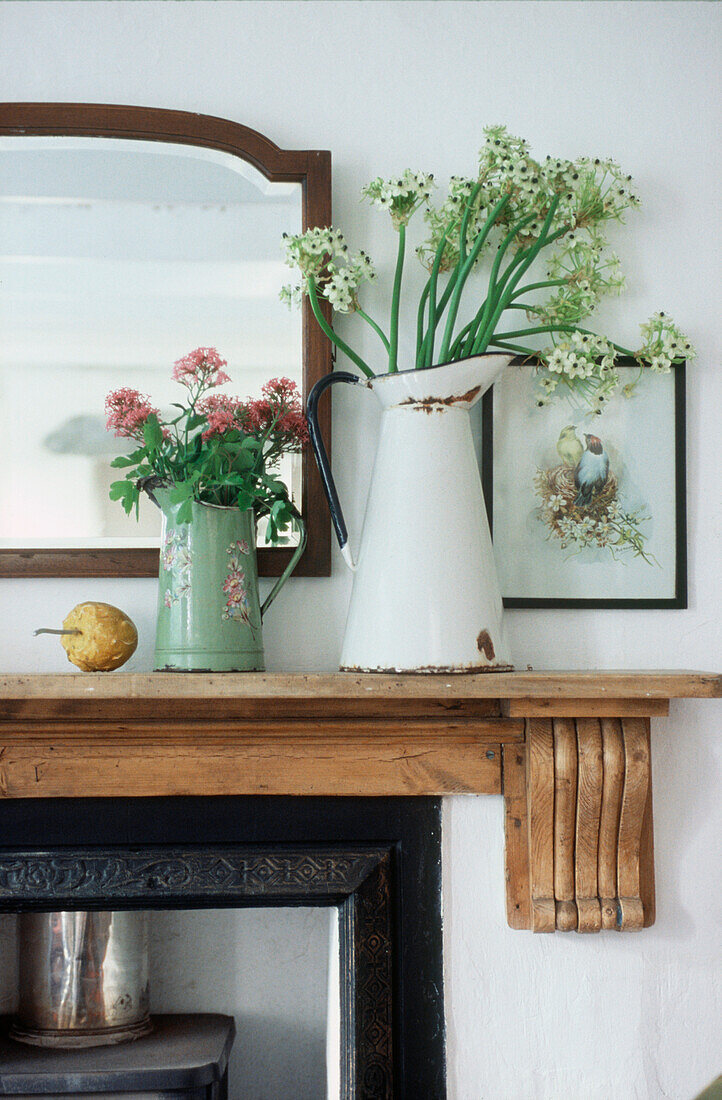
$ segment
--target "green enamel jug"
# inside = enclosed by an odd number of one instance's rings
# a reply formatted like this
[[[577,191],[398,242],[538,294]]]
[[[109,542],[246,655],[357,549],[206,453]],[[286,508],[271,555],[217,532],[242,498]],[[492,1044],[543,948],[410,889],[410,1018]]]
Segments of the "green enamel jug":
[[[192,522],[179,524],[176,518],[180,505],[171,503],[167,490],[156,490],[155,495],[163,515],[160,558],[157,624],[154,669],[161,671],[263,671],[264,667],[262,624],[264,615],[295,568],[305,548],[307,531],[300,517],[294,520],[301,540],[289,563],[262,604],[259,597],[254,511],[192,502]]]

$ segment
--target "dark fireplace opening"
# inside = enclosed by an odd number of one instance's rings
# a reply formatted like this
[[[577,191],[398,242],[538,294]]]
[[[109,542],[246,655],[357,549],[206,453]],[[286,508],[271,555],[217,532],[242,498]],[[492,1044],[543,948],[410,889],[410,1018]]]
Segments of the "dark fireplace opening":
[[[335,906],[338,910],[340,1001],[340,1096],[347,1100],[374,1098],[442,1099],[446,1095],[441,912],[441,803],[434,798],[292,798],[256,797],[18,800],[0,806],[0,910],[184,909],[298,906]]]

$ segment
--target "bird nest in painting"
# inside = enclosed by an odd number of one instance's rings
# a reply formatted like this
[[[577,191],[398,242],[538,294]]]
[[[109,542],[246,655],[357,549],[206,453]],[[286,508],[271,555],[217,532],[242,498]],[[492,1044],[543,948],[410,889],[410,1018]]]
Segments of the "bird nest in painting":
[[[562,549],[574,554],[589,548],[607,549],[615,559],[626,553],[642,558],[650,564],[657,564],[655,559],[645,551],[646,536],[641,527],[650,519],[642,509],[627,511],[621,505],[618,494],[619,488],[617,478],[610,470],[603,485],[594,491],[587,503],[579,503],[579,488],[575,480],[575,468],[565,463],[547,469],[539,468],[534,479],[535,491],[541,502],[540,518],[548,529],[548,538],[559,540]]]
[[[588,505],[574,506],[579,491],[575,481],[575,470],[567,465],[561,464],[550,469],[539,470],[535,482],[538,491],[544,500],[560,497],[563,502],[563,507],[552,512],[552,517],[567,515],[573,510],[581,517],[585,515],[595,519],[603,519],[606,515],[609,507],[617,498],[617,478],[610,472],[604,485],[591,499]]]

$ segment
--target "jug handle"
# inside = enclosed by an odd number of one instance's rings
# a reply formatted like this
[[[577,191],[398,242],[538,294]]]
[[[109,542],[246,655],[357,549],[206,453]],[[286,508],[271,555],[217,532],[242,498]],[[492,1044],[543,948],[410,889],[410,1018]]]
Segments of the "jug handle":
[[[348,542],[348,532],[339,500],[327,452],[320,431],[318,421],[318,403],[321,396],[335,382],[345,382],[351,384],[358,384],[361,378],[349,372],[335,371],[320,379],[313,387],[307,400],[307,417],[311,442],[329,506],[331,517],[341,552],[346,563],[353,572],[356,568]]]
[[[266,612],[273,602],[285,583],[290,577],[305,549],[307,540],[307,532],[305,522],[297,512],[293,517],[293,523],[300,536],[299,544],[284,571],[279,577],[260,607],[261,622]]]

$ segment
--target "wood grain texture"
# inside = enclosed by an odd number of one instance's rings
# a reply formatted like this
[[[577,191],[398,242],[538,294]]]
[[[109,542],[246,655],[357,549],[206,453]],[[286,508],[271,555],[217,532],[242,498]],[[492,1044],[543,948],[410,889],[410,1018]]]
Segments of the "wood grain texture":
[[[619,930],[635,931],[644,927],[644,910],[641,895],[641,850],[642,832],[650,785],[650,745],[648,720],[630,718],[622,721],[625,756],[625,778],[619,826],[618,857],[617,873],[620,911],[618,921]]]
[[[575,844],[578,758],[576,730],[574,720],[557,717],[553,723],[554,745],[554,775],[555,795],[554,818],[554,893],[556,901],[557,927],[566,932],[577,927],[575,872]]]
[[[0,790],[6,798],[244,795],[385,796],[398,795],[425,796],[461,793],[501,793],[501,746],[470,738],[453,742],[432,737],[352,738],[326,736],[320,741],[240,737],[231,742],[211,742],[196,746],[190,741],[174,743],[170,752],[167,743],[137,740],[100,744],[91,739],[70,744],[49,739],[0,748]]]
[[[649,716],[501,717],[503,700],[541,698],[584,699],[580,686],[608,686],[610,700],[650,698],[718,694],[718,678],[706,673],[520,673],[477,675],[394,676],[351,674],[237,675],[116,674],[0,677],[0,798],[208,794],[351,795],[441,795],[455,793],[500,793],[503,776],[505,803],[507,918],[514,929],[595,931],[613,926],[630,931],[653,924],[655,914]]]
[[[510,927],[516,929],[530,928],[531,916],[530,900],[526,768],[526,746],[522,744],[513,745],[505,744],[502,748],[503,770],[503,787],[505,802],[505,867],[507,920]]]
[[[269,718],[228,720],[122,721],[99,721],[71,722],[58,720],[50,722],[11,720],[0,723],[0,739],[16,744],[34,742],[72,745],[80,741],[106,745],[111,748],[140,741],[164,746],[171,756],[175,745],[190,742],[201,751],[204,746],[218,743],[235,744],[246,739],[260,744],[264,741],[299,742],[342,739],[352,742],[429,738],[450,745],[472,744],[476,745],[523,742],[524,723],[519,720],[487,719],[445,719],[411,716],[402,720],[395,718],[330,718],[278,719]]]
[[[554,889],[554,751],[552,724],[550,719],[533,718],[527,722],[527,813],[528,819],[531,916],[532,929],[537,932],[554,931],[556,924]]]
[[[265,702],[270,706],[305,705],[323,714],[342,701],[377,707],[380,700],[423,700],[451,710],[460,705],[518,699],[608,699],[655,700],[688,697],[722,697],[722,675],[700,672],[559,672],[553,671],[442,675],[395,675],[343,673],[278,674],[266,673],[219,674],[119,672],[115,673],[0,676],[0,714],[67,717],[90,713],[90,708],[106,702],[123,705],[123,713],[130,716],[143,711],[152,717],[190,716],[187,708],[196,704],[206,708],[211,700],[217,715],[222,707],[239,717],[246,708]]]
[[[578,783],[575,854],[575,878],[578,915],[578,932],[598,931],[601,927],[601,911],[598,894],[598,848],[603,769],[601,729],[599,719],[583,718],[577,721],[578,759]]]
[[[190,112],[133,106],[75,103],[14,103],[0,103],[0,135],[75,135],[172,143],[217,149],[250,163],[269,181],[301,183],[302,229],[332,224],[331,153],[324,150],[284,150],[259,132],[230,120]],[[0,549],[0,576],[158,576],[158,550],[141,549]],[[308,545],[295,571],[296,577],[329,575],[331,559],[331,524],[320,475],[309,448],[303,456],[302,510],[308,529]],[[302,349],[303,393],[305,401],[314,383],[333,369],[332,346],[314,320],[308,299],[302,303]],[[285,569],[293,550],[280,548],[262,548],[258,555],[259,575],[277,576]],[[330,455],[331,441],[331,404],[327,401],[319,412],[320,427]]]
[[[520,787],[524,746],[505,745],[503,782],[506,799],[506,835],[507,915],[512,928],[588,932],[607,930],[635,931],[655,923],[655,892],[649,718],[627,716],[619,718],[529,718],[526,723],[526,829]],[[550,875],[553,882],[553,900],[549,892]],[[530,897],[528,910],[522,901]]]
[[[534,716],[565,717],[573,718],[611,716],[618,717],[626,715],[635,716],[664,717],[669,714],[669,700],[653,698],[648,699],[620,698],[554,698],[529,697],[504,700],[503,713],[511,717],[530,717]]]
[[[598,865],[598,883],[603,929],[616,929],[618,918],[617,857],[619,826],[625,771],[625,755],[620,719],[603,718],[601,722],[603,765],[603,780],[600,816]]]
[[[656,917],[656,902],[654,856],[653,819],[653,804],[651,758],[651,743],[648,730],[647,741],[650,750],[649,761],[649,769],[647,789],[647,797],[644,812],[640,842],[640,894],[643,910],[643,927],[648,927],[654,924]]]

